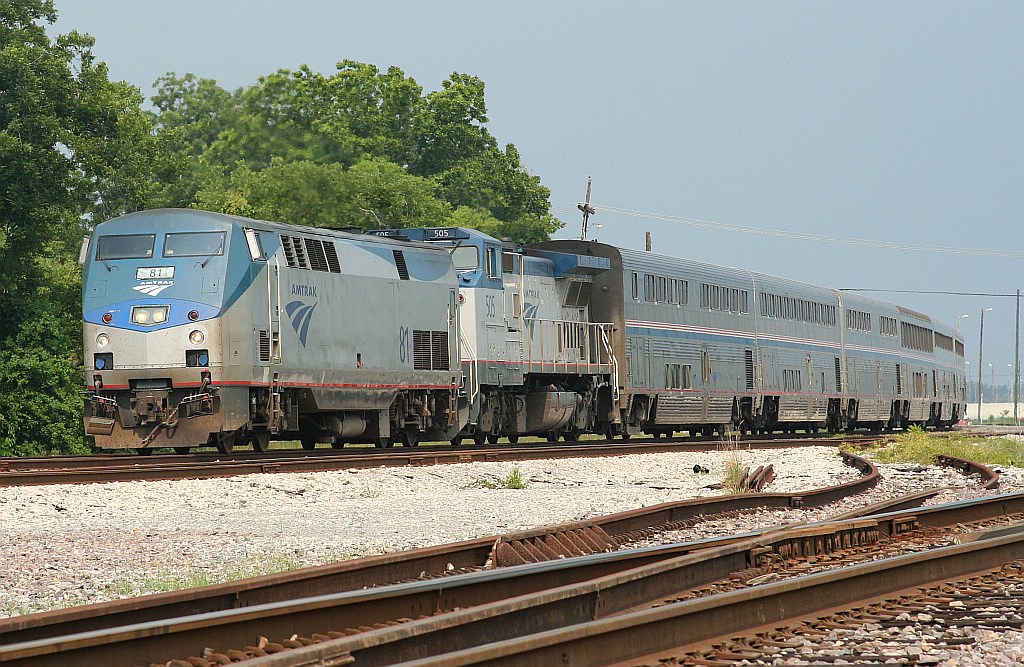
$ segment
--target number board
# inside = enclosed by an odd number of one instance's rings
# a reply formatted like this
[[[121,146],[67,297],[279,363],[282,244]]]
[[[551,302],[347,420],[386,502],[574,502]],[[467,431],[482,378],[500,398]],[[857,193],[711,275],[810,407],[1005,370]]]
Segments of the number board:
[[[136,280],[159,279],[169,279],[174,277],[174,267],[138,267],[136,273]]]
[[[459,228],[426,228],[424,239],[426,241],[461,239],[466,239],[470,238],[469,234],[464,230]]]

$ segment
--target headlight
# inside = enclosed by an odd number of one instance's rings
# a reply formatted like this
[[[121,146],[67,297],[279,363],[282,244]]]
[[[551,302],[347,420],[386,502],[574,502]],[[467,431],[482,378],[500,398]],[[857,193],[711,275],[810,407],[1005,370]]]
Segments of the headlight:
[[[202,344],[205,340],[205,336],[202,331],[197,330],[193,330],[189,335],[189,339],[191,343],[197,345]]]
[[[110,341],[109,336],[105,333],[100,333],[96,338],[96,345],[100,348],[104,348],[108,346]]]
[[[161,324],[167,321],[169,312],[169,306],[164,305],[162,306],[133,306],[131,312],[131,322],[137,324],[145,326],[152,325]]]

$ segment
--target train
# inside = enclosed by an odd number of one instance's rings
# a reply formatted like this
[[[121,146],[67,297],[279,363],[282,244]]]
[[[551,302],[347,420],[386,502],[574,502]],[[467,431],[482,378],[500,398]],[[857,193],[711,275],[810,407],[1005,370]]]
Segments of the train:
[[[425,441],[515,442],[522,436],[572,440],[586,434],[618,437],[860,429],[949,428],[966,414],[966,383],[963,340],[953,328],[902,306],[758,273],[580,240],[557,240],[520,245],[462,227],[347,230],[312,228],[189,209],[161,209],[132,213],[100,223],[82,245],[86,431],[101,449],[174,450],[211,446],[225,454],[242,445],[264,452],[272,440],[298,440],[305,449],[361,443],[413,446]]]

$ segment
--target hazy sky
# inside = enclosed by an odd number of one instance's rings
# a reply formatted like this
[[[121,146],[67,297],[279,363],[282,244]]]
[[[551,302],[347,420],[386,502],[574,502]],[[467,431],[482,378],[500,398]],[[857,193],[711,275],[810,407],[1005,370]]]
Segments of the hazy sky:
[[[343,59],[401,68],[429,92],[455,71],[477,75],[485,82],[491,131],[501,143],[515,143],[526,166],[552,190],[552,211],[568,224],[557,237],[578,236],[586,178],[593,176],[591,238],[640,249],[649,230],[656,252],[742,267],[832,287],[1007,294],[1024,287],[1024,128],[1024,2],[568,2],[562,1],[472,2],[164,0],[55,0],[60,16],[55,33],[76,29],[96,37],[95,53],[109,65],[112,78],[127,80],[151,95],[153,81],[168,70],[212,78],[228,89],[251,85],[260,75],[304,64],[328,74]],[[985,318],[985,382],[1009,383],[1014,343],[1014,299],[998,297],[872,293],[951,323],[962,313],[970,375],[977,376],[979,311],[992,306]],[[763,235],[686,224],[686,220],[879,243],[868,247]],[[1011,252],[1001,257],[906,249],[909,245]],[[610,209],[636,210],[662,219],[632,215]]]

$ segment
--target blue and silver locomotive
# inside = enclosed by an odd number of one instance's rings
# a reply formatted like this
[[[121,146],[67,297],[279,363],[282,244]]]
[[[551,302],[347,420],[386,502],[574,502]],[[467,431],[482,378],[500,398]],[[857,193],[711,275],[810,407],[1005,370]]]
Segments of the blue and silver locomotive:
[[[387,238],[266,222],[194,210],[152,210],[127,215],[99,224],[83,249],[83,308],[87,395],[84,426],[100,448],[179,449],[210,444],[227,453],[238,442],[264,451],[270,439],[299,439],[308,449],[323,441],[338,446],[350,441],[415,444],[420,438],[451,439],[461,430],[457,404],[462,382],[458,343],[458,280],[448,250],[424,243],[399,243]]]

